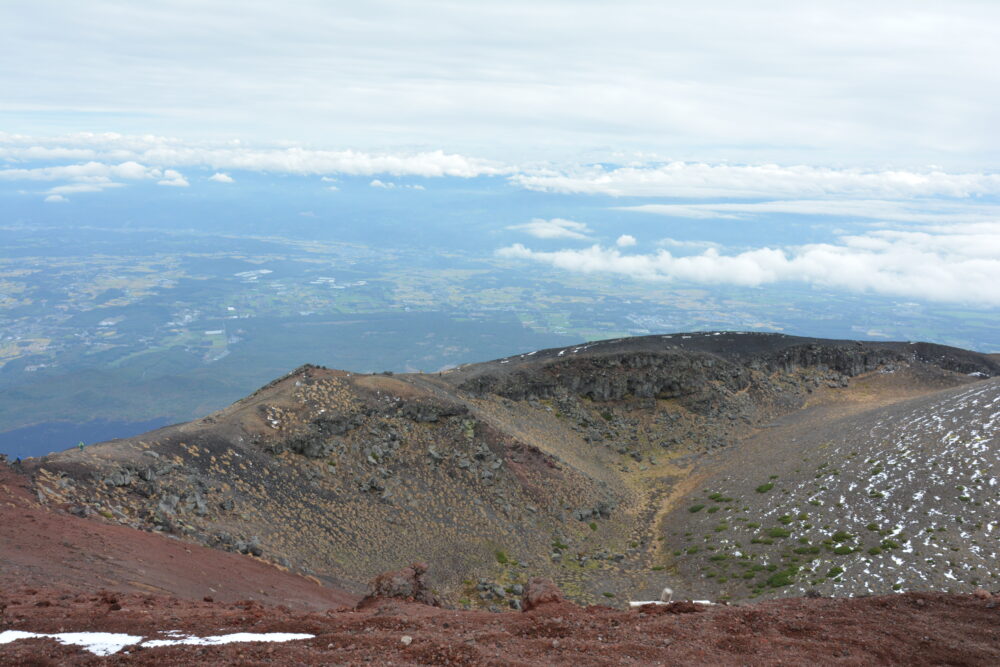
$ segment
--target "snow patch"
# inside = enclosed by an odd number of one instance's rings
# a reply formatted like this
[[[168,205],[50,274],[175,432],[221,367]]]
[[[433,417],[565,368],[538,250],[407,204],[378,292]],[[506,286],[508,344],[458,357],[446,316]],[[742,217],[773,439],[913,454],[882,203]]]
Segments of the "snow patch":
[[[218,645],[241,642],[283,642],[314,638],[313,634],[275,633],[237,633],[226,635],[203,637],[184,635],[178,631],[169,631],[162,633],[175,638],[143,641],[145,637],[125,634],[94,632],[81,632],[48,634],[9,630],[0,633],[0,645],[10,643],[20,639],[50,638],[67,645],[78,646],[98,656],[109,656],[117,653],[126,647],[139,644],[148,648],[181,645]]]
[[[66,645],[79,646],[97,656],[108,656],[117,653],[126,647],[140,643],[144,637],[117,633],[83,632],[48,634],[9,630],[0,633],[0,645],[10,643],[20,639],[45,638],[50,638]]]
[[[311,634],[279,633],[234,633],[234,634],[204,637],[190,636],[182,636],[176,639],[154,640],[144,641],[142,647],[157,647],[183,645],[218,645],[242,642],[283,642],[307,639],[315,637]]]

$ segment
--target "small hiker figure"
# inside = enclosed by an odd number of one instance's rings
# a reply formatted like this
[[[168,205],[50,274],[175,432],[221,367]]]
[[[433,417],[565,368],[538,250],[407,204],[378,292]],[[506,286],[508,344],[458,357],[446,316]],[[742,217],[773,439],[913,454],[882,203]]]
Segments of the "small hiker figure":
[[[85,446],[83,441],[80,441],[78,444],[78,448],[81,452],[83,451]]]

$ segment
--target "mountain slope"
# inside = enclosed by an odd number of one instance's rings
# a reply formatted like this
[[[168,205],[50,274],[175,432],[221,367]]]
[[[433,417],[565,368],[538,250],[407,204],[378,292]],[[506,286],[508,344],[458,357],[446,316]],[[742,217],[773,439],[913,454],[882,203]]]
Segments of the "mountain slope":
[[[0,463],[0,589],[8,593],[18,589],[39,589],[57,586],[62,594],[91,595],[100,590],[170,596],[191,601],[200,601],[206,597],[222,603],[249,600],[282,604],[299,610],[322,610],[343,605],[354,605],[357,597],[294,574],[282,571],[264,562],[160,535],[135,531],[131,528],[102,521],[88,521],[55,509],[46,508],[27,488],[26,479]]]
[[[980,379],[1000,374],[998,362],[978,353],[925,344],[830,341],[766,334],[718,332],[623,339],[541,351],[431,375],[359,375],[307,365],[205,419],[30,462],[36,487],[50,503],[114,522],[174,534],[204,545],[250,553],[357,593],[373,575],[417,558],[433,562],[434,583],[451,600],[500,605],[513,598],[505,590],[535,575],[551,576],[577,601],[613,601],[658,590],[667,578],[678,589],[739,597],[787,592],[809,584],[844,592],[868,590],[853,571],[836,581],[790,572],[812,554],[778,553],[785,542],[760,543],[746,586],[732,587],[730,579],[747,573],[714,566],[733,557],[736,539],[710,544],[703,536],[726,535],[718,520],[742,506],[746,525],[778,519],[819,492],[806,485],[822,462],[840,467],[839,481],[860,480],[873,468],[848,463],[892,456],[890,438],[868,436],[876,426],[902,424],[905,401],[935,396],[951,406],[966,385],[987,387]],[[772,475],[799,483],[790,493],[753,491]],[[717,510],[689,511],[704,490],[730,500]],[[794,432],[818,437],[827,428],[828,440],[809,440],[799,463]],[[840,442],[845,426],[860,415],[857,445]],[[996,509],[989,498],[981,507],[967,504],[971,520]],[[910,484],[921,485],[920,466],[912,462]],[[973,586],[971,570],[964,570],[959,588]],[[896,511],[884,514],[877,530],[886,530]],[[840,502],[824,495],[824,507]]]

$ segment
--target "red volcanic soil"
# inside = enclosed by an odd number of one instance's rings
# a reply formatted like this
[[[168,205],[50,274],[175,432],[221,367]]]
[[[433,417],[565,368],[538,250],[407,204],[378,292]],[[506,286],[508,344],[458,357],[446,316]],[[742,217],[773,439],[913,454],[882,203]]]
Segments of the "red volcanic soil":
[[[0,663],[7,664],[299,664],[391,664],[552,665],[683,664],[687,665],[810,664],[1000,665],[1000,598],[979,598],[969,595],[907,593],[893,596],[849,599],[784,599],[744,607],[706,606],[683,602],[628,611],[599,607],[580,608],[569,603],[545,604],[529,612],[498,613],[448,610],[407,602],[383,599],[360,610],[339,609],[326,612],[295,612],[285,607],[267,607],[255,602],[228,604],[186,601],[144,594],[69,595],[51,590],[20,590],[7,593],[6,628],[45,633],[89,630],[164,638],[163,631],[178,630],[201,637],[240,632],[281,632],[313,634],[314,638],[281,643],[246,643],[212,646],[129,647],[111,657],[99,658],[77,647],[61,645],[50,639],[19,640],[0,646]]]
[[[40,633],[111,632],[162,640],[170,630],[203,637],[242,632],[306,633],[316,637],[284,643],[242,643],[214,646],[128,647],[106,658],[51,639],[21,639],[0,645],[0,664],[64,665],[69,664],[373,664],[576,665],[645,664],[743,665],[752,664],[905,664],[1000,665],[1000,598],[981,591],[978,596],[923,593],[852,599],[785,599],[744,606],[706,606],[684,602],[625,611],[598,606],[583,608],[564,602],[543,602],[529,612],[494,613],[450,610],[405,601],[375,598],[355,609],[357,598],[280,570],[264,562],[41,507],[26,488],[23,478],[0,464],[0,633],[11,630]]]
[[[0,591],[25,586],[37,588],[56,585],[67,592],[92,591],[102,588],[116,591],[164,594],[190,600],[202,600],[206,595],[222,603],[248,599],[277,602],[299,609],[320,609],[355,604],[360,597],[320,585],[312,580],[283,571],[270,564],[250,557],[203,547],[154,533],[145,532],[95,519],[84,519],[59,510],[50,510],[40,505],[27,487],[27,479],[0,462]]]

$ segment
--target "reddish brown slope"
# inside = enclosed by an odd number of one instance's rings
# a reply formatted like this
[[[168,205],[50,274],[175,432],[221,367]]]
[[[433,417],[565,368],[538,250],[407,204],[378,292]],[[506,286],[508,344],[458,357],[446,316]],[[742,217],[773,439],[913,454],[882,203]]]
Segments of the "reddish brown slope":
[[[104,522],[98,519],[83,519],[58,510],[49,510],[39,505],[27,487],[27,480],[0,462],[0,587],[7,591],[20,586],[42,587],[54,585],[72,591],[93,591],[103,588],[116,591],[167,594],[190,600],[199,600],[207,596],[223,602],[250,599],[283,604],[300,609],[322,609],[355,603],[358,598],[348,593],[319,585],[308,579],[282,571],[262,561]]]
[[[282,644],[248,643],[213,646],[133,647],[107,658],[98,658],[77,647],[60,645],[50,639],[19,640],[0,646],[0,664],[127,664],[164,666],[197,664],[492,665],[829,665],[1000,665],[1000,604],[988,595],[909,594],[855,599],[784,599],[743,607],[711,607],[681,603],[637,612],[559,603],[544,605],[528,613],[495,613],[447,610],[410,603],[385,600],[359,611],[344,610],[325,614],[296,612],[249,603],[230,605],[178,601],[156,596],[62,596],[56,591],[11,591],[4,616],[10,629],[43,633],[87,631],[115,632],[160,639],[164,630],[177,630],[202,637],[240,632],[282,632],[312,634],[316,637]]]

